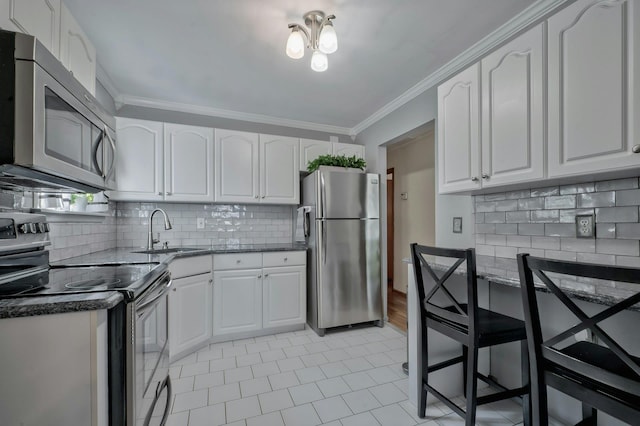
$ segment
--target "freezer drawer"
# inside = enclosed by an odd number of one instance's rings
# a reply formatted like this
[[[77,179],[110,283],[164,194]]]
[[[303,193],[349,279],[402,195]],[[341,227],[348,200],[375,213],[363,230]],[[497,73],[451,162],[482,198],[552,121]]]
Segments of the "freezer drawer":
[[[379,221],[375,219],[352,219],[348,220],[316,220],[317,242],[316,294],[317,300],[317,327],[321,329],[382,319],[381,269],[380,260]]]

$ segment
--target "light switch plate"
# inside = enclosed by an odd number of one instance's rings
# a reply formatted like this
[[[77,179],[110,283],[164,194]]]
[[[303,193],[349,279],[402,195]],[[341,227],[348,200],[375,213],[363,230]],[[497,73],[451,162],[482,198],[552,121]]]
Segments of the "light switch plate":
[[[205,227],[205,218],[197,218],[197,229],[204,229]]]
[[[576,225],[576,234],[577,238],[595,238],[595,219],[594,215],[576,215],[575,219]]]

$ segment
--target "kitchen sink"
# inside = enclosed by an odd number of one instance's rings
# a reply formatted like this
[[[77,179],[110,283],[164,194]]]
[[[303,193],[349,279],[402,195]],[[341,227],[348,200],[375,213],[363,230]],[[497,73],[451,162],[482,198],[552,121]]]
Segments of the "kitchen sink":
[[[165,254],[185,252],[196,251],[201,250],[203,249],[197,248],[191,248],[181,247],[179,248],[167,248],[147,250],[133,251],[133,253],[148,254]]]

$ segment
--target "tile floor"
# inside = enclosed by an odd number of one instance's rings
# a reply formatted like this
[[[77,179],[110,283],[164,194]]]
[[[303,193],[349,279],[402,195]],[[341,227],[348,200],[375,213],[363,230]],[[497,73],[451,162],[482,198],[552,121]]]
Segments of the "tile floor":
[[[172,364],[171,375],[175,394],[168,426],[209,426],[222,425],[247,426],[297,426],[318,425],[345,426],[464,425],[462,419],[441,403],[429,406],[426,420],[416,417],[416,409],[408,400],[407,393],[408,381],[401,369],[401,363],[406,360],[406,336],[387,324],[384,328],[370,327],[333,332],[320,339],[312,330],[307,330],[213,344]],[[504,401],[481,408],[478,413],[478,425],[518,425],[522,419],[520,406],[510,401]]]

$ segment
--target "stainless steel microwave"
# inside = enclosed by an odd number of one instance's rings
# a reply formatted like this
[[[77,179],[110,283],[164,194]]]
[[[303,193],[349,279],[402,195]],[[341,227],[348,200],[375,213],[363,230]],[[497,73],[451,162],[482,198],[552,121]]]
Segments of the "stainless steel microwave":
[[[106,189],[115,189],[115,163],[116,159],[115,120],[52,54],[36,38],[24,34],[0,30],[0,188],[46,192],[95,192]]]

